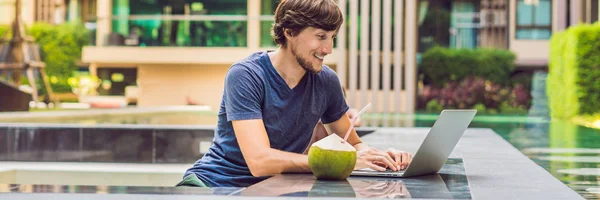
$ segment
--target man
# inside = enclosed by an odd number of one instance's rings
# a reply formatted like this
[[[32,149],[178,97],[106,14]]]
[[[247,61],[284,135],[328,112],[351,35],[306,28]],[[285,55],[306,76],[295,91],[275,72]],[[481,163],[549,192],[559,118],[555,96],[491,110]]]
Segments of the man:
[[[298,172],[310,172],[307,155],[303,153],[312,143],[325,136],[324,127],[343,138],[350,125],[350,120],[346,114],[348,109],[339,80],[335,72],[323,64],[324,57],[332,52],[335,35],[343,20],[342,14],[334,0],[284,0],[277,6],[272,32],[274,40],[279,46],[278,50],[273,52],[258,52],[231,66],[226,76],[222,102],[220,108],[215,136],[210,150],[185,173],[183,181],[177,185],[220,187],[246,187],[279,173]],[[391,149],[384,151],[369,147],[361,141],[353,129],[347,141],[357,149],[357,161],[356,168],[371,168],[380,171],[405,169],[410,162],[412,156],[408,153]]]

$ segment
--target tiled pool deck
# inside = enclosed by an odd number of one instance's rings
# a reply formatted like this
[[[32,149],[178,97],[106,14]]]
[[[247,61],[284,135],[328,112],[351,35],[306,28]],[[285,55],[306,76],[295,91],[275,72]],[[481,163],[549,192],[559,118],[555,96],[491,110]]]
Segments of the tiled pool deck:
[[[363,192],[377,185],[374,181],[384,182],[385,188],[401,192],[395,196],[386,196],[395,198],[466,199],[470,198],[477,199],[581,199],[583,198],[532,161],[490,129],[469,128],[450,157],[463,161],[459,164],[448,163],[440,174],[435,177],[427,176],[406,179],[358,178],[351,177],[347,182],[323,182],[315,181],[310,174],[301,174],[277,176],[247,188],[227,188],[217,189],[154,187],[129,187],[128,189],[99,186],[43,186],[11,184],[0,184],[0,199],[174,199],[192,199],[205,198],[197,195],[210,195],[211,199],[288,199],[293,197],[320,195],[343,198],[354,192],[350,197],[364,198],[387,197],[385,196],[373,196]],[[427,133],[428,128],[378,128],[376,131],[362,137],[365,142],[372,146],[384,149],[390,147],[415,152]],[[72,142],[76,147],[67,150],[75,151],[84,150],[85,130],[72,126],[73,134],[80,137]],[[151,140],[137,155],[144,155],[144,151],[150,150],[151,156],[143,160],[147,162],[156,161],[156,138]],[[4,161],[9,161],[20,152],[12,152],[8,144],[6,150],[0,150],[0,154],[13,154],[5,157]],[[118,162],[118,156],[104,154],[102,162]],[[14,135],[15,130],[20,128],[4,126],[5,135]],[[156,136],[156,131],[143,132],[136,132],[141,139],[146,135]],[[49,127],[27,127],[27,132],[44,130]],[[195,128],[187,127],[185,131],[177,130],[181,134],[190,135],[189,131],[196,132]],[[445,183],[445,187],[435,187],[439,181],[428,182],[428,180],[441,180]],[[189,137],[203,137],[211,132],[202,128],[204,134]],[[120,150],[120,147],[113,146],[102,151]],[[294,192],[282,193],[283,188]],[[76,162],[86,161],[81,156]],[[67,131],[62,138],[69,138]],[[6,142],[13,139],[4,136]],[[167,135],[180,135],[175,132]],[[443,196],[434,196],[430,194],[440,194]],[[103,150],[99,149],[89,149],[90,151]],[[0,162],[1,166],[9,162]],[[85,189],[72,190],[77,187]],[[277,184],[281,187],[271,187]]]

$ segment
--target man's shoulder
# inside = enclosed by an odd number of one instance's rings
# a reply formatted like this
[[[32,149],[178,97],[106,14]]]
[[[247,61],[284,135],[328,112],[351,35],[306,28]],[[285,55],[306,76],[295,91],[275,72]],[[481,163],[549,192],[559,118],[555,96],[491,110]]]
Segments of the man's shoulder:
[[[234,63],[230,66],[228,74],[233,74],[237,75],[246,74],[263,74],[262,71],[264,70],[262,58],[265,54],[267,52],[256,52],[243,59],[238,61]]]
[[[321,73],[322,72],[327,76],[337,76],[336,72],[328,66],[326,65],[322,65],[322,69]]]
[[[253,53],[247,57],[240,60],[234,63],[232,66],[244,66],[248,67],[259,66],[263,64],[263,55],[264,57],[267,53],[268,52],[260,51],[262,52],[257,52]]]

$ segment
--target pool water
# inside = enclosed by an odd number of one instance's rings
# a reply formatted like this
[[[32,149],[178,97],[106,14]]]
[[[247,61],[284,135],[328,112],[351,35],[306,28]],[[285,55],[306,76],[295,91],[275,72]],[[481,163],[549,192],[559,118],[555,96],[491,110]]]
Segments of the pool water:
[[[541,118],[522,116],[479,116],[471,123],[470,127],[490,128],[492,129],[537,164],[545,169],[572,189],[587,199],[600,199],[600,130],[577,125],[572,123],[560,121],[551,121]],[[435,119],[436,115],[416,115],[415,127],[431,127]]]
[[[600,199],[600,130],[585,127],[562,121],[550,121],[541,117],[515,116],[506,116],[496,115],[492,116],[478,115],[469,127],[491,128],[520,151],[557,178],[587,199]],[[215,125],[217,121],[217,114],[213,112],[172,112],[166,113],[127,115],[103,115],[91,117],[63,118],[48,118],[44,119],[36,118],[0,120],[0,122],[85,124],[141,124],[164,125]],[[382,115],[365,113],[361,119],[363,126],[378,127],[431,127],[437,118],[437,114],[395,115]]]

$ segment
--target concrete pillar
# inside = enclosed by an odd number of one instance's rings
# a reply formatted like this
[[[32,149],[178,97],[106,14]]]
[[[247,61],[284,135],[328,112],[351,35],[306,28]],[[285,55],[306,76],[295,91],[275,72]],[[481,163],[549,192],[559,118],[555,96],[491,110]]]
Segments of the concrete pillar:
[[[338,31],[337,38],[337,50],[339,57],[339,58],[336,64],[336,71],[338,75],[341,85],[343,88],[347,88],[346,79],[347,70],[346,59],[346,41],[347,35],[346,26],[346,22],[348,19],[346,15],[346,0],[339,0],[338,5],[344,16],[344,19],[340,28]]]
[[[582,19],[581,18],[582,4],[581,0],[571,0],[570,3],[570,26],[572,26],[580,23]]]
[[[404,31],[402,31],[404,24],[404,13],[405,8],[404,4],[404,0],[394,0],[394,30],[394,48],[393,54],[394,80],[393,84],[394,92],[393,98],[397,102],[401,102],[394,105],[394,111],[397,113],[405,112],[404,107],[404,102],[406,101],[401,101],[402,96],[406,96],[406,94],[402,95],[401,92],[401,86],[403,81],[406,81],[402,77],[402,69],[404,61],[402,49],[404,35]]]
[[[97,69],[98,67],[97,63],[91,63],[89,66],[89,68],[90,76],[95,77],[93,76],[97,76]]]
[[[417,76],[416,71],[417,67],[416,64],[417,36],[418,32],[417,19],[417,1],[407,0],[409,1],[405,1],[406,5],[405,30],[405,76],[406,83],[405,88],[407,100],[406,103],[406,113],[411,114],[415,112],[416,90],[416,80]]]
[[[247,25],[247,47],[250,49],[254,50],[258,50],[260,47],[260,19],[259,21],[260,15],[261,1],[259,0],[248,0],[247,9],[249,19]]]
[[[368,80],[369,60],[369,38],[371,35],[369,29],[369,18],[370,4],[369,0],[360,0],[360,14],[361,18],[360,29],[360,63],[358,67],[360,71],[359,78],[360,100],[358,104],[355,104],[355,107],[362,107],[368,103],[367,94],[368,84]]]
[[[97,46],[104,46],[106,42],[107,37],[110,32],[112,32],[111,17],[112,19],[112,0],[98,0],[97,3],[97,23],[96,42]]]
[[[68,21],[70,21],[71,22],[80,20],[80,12],[79,7],[78,0],[69,0],[68,7],[69,7],[68,12]]]
[[[552,7],[553,9],[553,30],[554,32],[564,30],[567,28],[567,0],[554,0],[553,3],[554,3]]]

